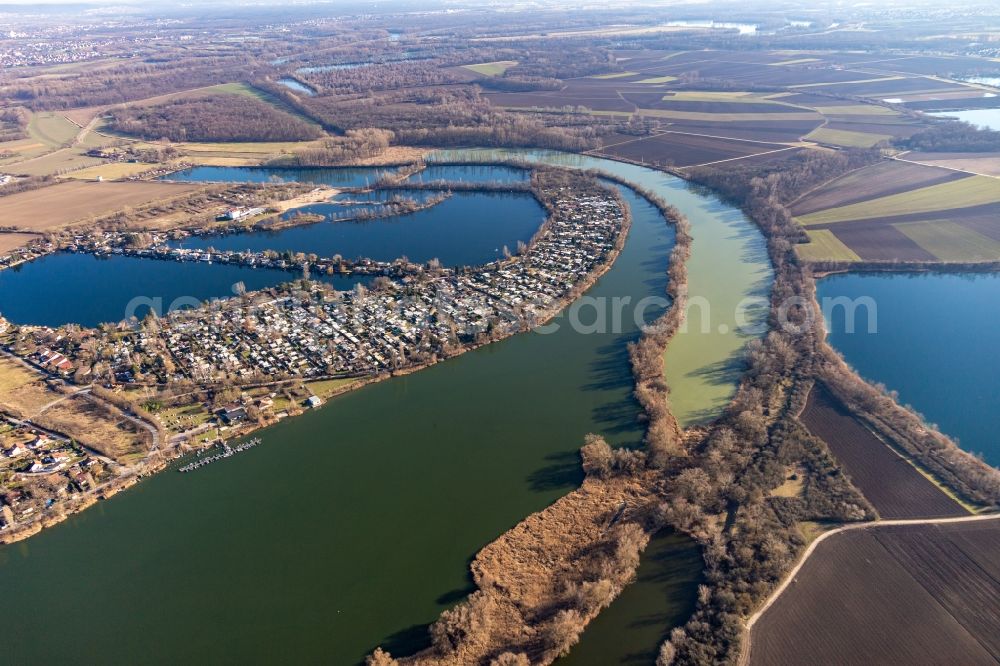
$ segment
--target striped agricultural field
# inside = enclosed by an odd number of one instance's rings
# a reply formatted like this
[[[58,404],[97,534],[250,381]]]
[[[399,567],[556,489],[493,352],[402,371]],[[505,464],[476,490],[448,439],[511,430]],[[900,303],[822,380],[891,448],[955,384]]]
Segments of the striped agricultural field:
[[[970,207],[1000,202],[1000,182],[994,178],[982,176],[973,176],[910,191],[810,213],[796,218],[805,227],[853,221]]]

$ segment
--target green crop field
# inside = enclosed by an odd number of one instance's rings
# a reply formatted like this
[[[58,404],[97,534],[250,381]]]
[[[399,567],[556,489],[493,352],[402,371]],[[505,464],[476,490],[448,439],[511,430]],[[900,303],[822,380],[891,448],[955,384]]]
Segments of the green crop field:
[[[496,61],[484,63],[467,65],[462,66],[466,69],[485,76],[499,76],[504,74],[506,70],[518,64],[518,61]]]
[[[861,220],[926,212],[947,210],[1000,202],[1000,182],[995,178],[982,176],[971,177],[848,205],[815,212],[796,218],[800,223],[806,226],[856,220]]]
[[[841,241],[829,229],[807,231],[810,240],[809,244],[801,244],[796,246],[796,252],[803,261],[858,261],[862,260],[857,254]]]
[[[831,145],[849,147],[870,147],[882,141],[892,139],[891,135],[875,134],[842,130],[834,130],[821,127],[807,135],[805,139]]]
[[[153,167],[155,165],[146,163],[112,162],[113,163],[102,164],[74,171],[65,175],[66,178],[81,180],[94,180],[99,177],[108,180],[113,180],[126,178],[143,172]]]
[[[893,225],[900,231],[926,250],[943,261],[993,261],[1000,260],[1000,243],[977,232],[947,220],[937,220],[924,222],[906,223]]]
[[[838,115],[865,116],[869,115],[874,116],[901,116],[898,112],[892,110],[881,106],[862,104],[856,105],[828,106],[817,106],[813,107],[816,111],[825,115]]]
[[[819,60],[818,58],[807,57],[803,58],[795,59],[772,63],[769,63],[770,66],[779,66],[794,65],[818,62]]]
[[[754,96],[752,93],[741,91],[728,91],[724,92],[710,91],[673,91],[664,95],[663,100],[691,101],[727,102],[734,103],[742,102],[747,103],[759,103],[771,101],[767,98]]]
[[[854,80],[849,81],[827,82],[811,83],[803,84],[789,85],[788,88],[793,89],[798,89],[818,87],[823,87],[839,85],[849,85],[865,83],[885,82],[903,79],[907,77],[899,76],[878,76],[880,77]]]
[[[28,126],[28,132],[32,138],[53,148],[69,145],[80,131],[79,127],[61,115],[51,112],[33,113]]]
[[[598,75],[594,75],[589,78],[600,79],[611,79],[627,77],[636,75],[636,72],[627,71],[625,72],[615,73],[611,73]]]
[[[223,93],[234,94],[243,96],[256,97],[260,99],[265,99],[269,96],[261,91],[246,84],[233,82],[235,83],[231,83],[221,84],[201,89],[202,92],[209,93]]]
[[[643,109],[637,110],[641,115],[678,120],[721,122],[732,122],[769,121],[773,122],[782,121],[814,120],[818,122],[821,119],[819,115],[805,110],[801,113],[769,113],[765,112],[749,113],[723,113],[682,111],[662,109]]]
[[[103,160],[85,155],[86,149],[81,147],[59,149],[4,168],[9,172],[29,176],[43,176],[72,171],[102,164]]]

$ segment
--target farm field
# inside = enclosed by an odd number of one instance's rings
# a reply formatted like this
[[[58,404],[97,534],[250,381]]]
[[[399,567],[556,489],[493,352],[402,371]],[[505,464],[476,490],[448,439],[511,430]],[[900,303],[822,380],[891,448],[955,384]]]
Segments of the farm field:
[[[71,144],[81,129],[60,113],[50,112],[32,114],[27,127],[27,138],[0,143],[0,153],[8,152],[13,154],[0,162],[10,164],[35,159]],[[8,171],[22,173],[15,167],[8,167]]]
[[[922,247],[892,224],[884,224],[877,221],[869,223],[836,225],[830,228],[810,228],[805,231],[810,238],[821,232],[828,232],[864,261],[916,261],[927,262],[936,260],[936,256]],[[810,244],[798,246],[800,256],[813,261],[839,261],[837,254],[826,254],[826,248]]]
[[[673,119],[665,122],[669,122],[667,128],[674,131],[767,143],[797,143],[821,124],[822,120],[817,116],[815,120],[796,120],[784,119],[782,114],[772,114],[772,120],[759,121],[719,122],[703,120],[685,120]]]
[[[82,394],[72,395],[53,390],[36,374],[10,359],[3,356],[0,360],[0,411],[19,419],[29,419],[41,426],[61,433],[94,450],[120,461],[143,450],[148,433],[138,431],[136,426],[121,415],[116,409],[96,402]]]
[[[70,145],[81,129],[62,115],[54,112],[34,113],[28,125],[28,133],[32,138],[53,148]]]
[[[994,520],[951,524],[871,527],[834,534],[819,545],[791,584],[752,628],[750,665],[776,665],[814,663],[819,654],[824,662],[849,666],[878,663],[937,664],[995,664],[1000,658],[1000,609],[995,584],[1000,571],[995,556],[1000,544],[1000,522]]]
[[[300,150],[318,146],[320,142],[316,141],[291,141],[289,142],[230,143],[183,143],[177,144],[177,148],[186,154],[185,161],[196,164],[209,164],[223,166],[259,165],[262,161],[293,153]],[[240,161],[240,164],[232,164],[223,162],[215,163],[218,160]]]
[[[599,154],[645,163],[652,163],[684,167],[748,156],[786,148],[779,144],[761,143],[669,132],[639,139],[626,139],[623,143],[608,146],[600,150]]]
[[[989,176],[1000,177],[1000,154],[994,153],[979,153],[972,155],[968,153],[907,153],[899,158],[904,160],[927,165],[960,170]]]
[[[102,164],[75,171],[65,175],[66,178],[81,180],[95,180],[100,177],[106,180],[112,180],[123,179],[143,172],[148,170],[155,165],[147,163],[115,162],[111,163]]]
[[[641,116],[654,127],[652,136],[638,138],[626,135],[609,136],[596,154],[647,164],[684,168],[729,160],[739,164],[773,163],[792,156],[809,140],[826,147],[819,149],[866,148],[896,138],[907,138],[927,125],[881,104],[886,98],[910,95],[981,95],[981,87],[928,77],[942,67],[972,66],[974,58],[873,57],[865,54],[780,52],[751,53],[706,50],[689,52],[619,51],[624,72],[568,80],[562,90],[518,93],[486,93],[492,103],[511,109],[547,108],[562,112],[565,107],[586,108],[599,117],[626,114]],[[873,261],[972,262],[1000,258],[995,241],[1000,240],[1000,217],[988,217],[997,211],[983,208],[1000,203],[1000,186],[989,175],[1000,172],[1000,157],[968,154],[943,156],[931,164],[889,160],[825,185],[795,203],[792,212],[807,229],[811,241],[796,248],[805,261]],[[752,92],[748,90],[692,90],[683,81],[694,72],[707,80],[716,75],[735,84],[785,86],[787,92]],[[867,95],[875,104],[830,95]],[[986,175],[964,173],[960,166],[983,168]]]
[[[840,405],[823,385],[817,384],[811,391],[806,407],[800,418],[810,431],[825,442],[846,473],[884,519],[947,517],[968,515],[968,511],[948,496],[914,466],[890,448]]]
[[[717,110],[695,111],[688,111],[669,108],[641,108],[636,111],[641,115],[672,120],[732,123],[762,121],[767,122],[779,119],[799,121],[820,121],[821,117],[817,114],[806,111],[799,112],[789,111],[787,107],[778,107],[781,111],[747,112],[737,112]]]
[[[0,218],[8,226],[27,231],[44,231],[56,229],[89,217],[109,214],[124,207],[135,207],[159,201],[166,201],[201,188],[196,184],[153,182],[117,182],[99,183],[80,181],[68,181],[35,190],[14,194],[0,199]]]
[[[979,176],[968,177],[919,188],[895,194],[874,198],[851,204],[838,206],[797,217],[798,221],[806,227],[850,221],[872,219],[969,207],[1000,202],[1000,185],[995,178]]]
[[[0,155],[4,155],[0,160],[0,165],[7,165],[42,155],[50,150],[46,144],[29,137],[12,141],[0,142]]]
[[[499,61],[475,64],[465,65],[462,67],[475,73],[487,76],[500,76],[508,69],[518,64],[517,61],[506,60],[508,61]]]
[[[810,192],[792,205],[790,209],[794,216],[801,217],[822,210],[840,207],[869,200],[906,192],[926,186],[962,179],[965,175],[953,171],[922,166],[894,160],[886,160],[844,175]]]
[[[22,246],[32,240],[40,237],[36,234],[16,233],[0,233],[0,253],[5,253]]]
[[[821,261],[828,260],[846,262],[860,261],[861,257],[836,236],[831,230],[824,229],[806,231],[810,243],[797,245],[796,250],[800,258],[806,261]]]
[[[838,129],[832,129],[828,127],[819,127],[803,138],[819,143],[841,147],[852,147],[865,148],[873,146],[878,143],[892,138],[892,134],[878,134],[858,131]]]
[[[790,104],[772,95],[744,92],[688,91],[669,91],[660,98],[658,103],[650,106],[664,108],[676,108],[680,110],[718,111],[727,112],[749,112],[754,111],[776,113],[800,113],[811,109],[803,105]]]
[[[86,155],[87,147],[71,147],[59,149],[3,168],[7,172],[25,176],[44,176],[70,172],[102,164],[104,161],[99,158],[91,157]]]
[[[213,94],[232,94],[257,97],[263,99],[271,99],[267,94],[246,84],[234,82],[196,88],[160,95],[139,100],[130,104],[136,105],[149,106],[184,98],[201,97]],[[92,108],[90,112],[96,116]]]
[[[893,226],[935,257],[943,261],[1000,261],[1000,242],[946,219],[921,222],[901,223]]]
[[[829,232],[866,261],[909,261],[970,262],[993,261],[1000,259],[997,243],[1000,239],[1000,205],[990,205],[884,218],[853,223],[838,223],[808,228],[807,233],[811,238],[821,232]],[[839,260],[836,256],[826,253],[822,247],[799,246],[800,255],[814,261]]]

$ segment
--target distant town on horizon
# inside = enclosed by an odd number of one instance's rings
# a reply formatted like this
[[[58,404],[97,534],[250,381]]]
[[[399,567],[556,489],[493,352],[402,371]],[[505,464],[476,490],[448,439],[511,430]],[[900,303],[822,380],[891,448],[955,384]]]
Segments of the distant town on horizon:
[[[995,2],[818,4],[791,0],[704,3],[648,0],[604,5],[486,2],[122,3],[0,0],[0,586],[6,606],[0,662],[11,664],[327,663],[348,666],[866,665],[1000,663],[1000,289],[1000,7]]]

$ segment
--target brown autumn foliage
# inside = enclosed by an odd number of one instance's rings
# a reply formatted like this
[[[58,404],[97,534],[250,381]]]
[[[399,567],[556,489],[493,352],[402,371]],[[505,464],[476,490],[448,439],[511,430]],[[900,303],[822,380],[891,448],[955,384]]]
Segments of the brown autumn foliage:
[[[183,98],[151,106],[130,106],[113,109],[109,114],[111,128],[118,132],[150,140],[166,138],[172,141],[238,142],[245,141],[267,142],[294,141],[315,139],[322,135],[322,131],[314,125],[279,109],[264,101],[253,97],[229,94],[214,94],[193,98]]]
[[[901,149],[924,152],[1000,152],[1000,131],[979,127],[969,123],[958,121],[940,121],[923,131],[917,133],[908,138],[894,139],[893,144]]]
[[[335,69],[327,71],[302,73],[299,74],[307,83],[325,94],[368,94],[374,92],[401,88],[435,86],[461,82],[464,80],[435,60],[377,63],[357,68]]]
[[[206,57],[180,57],[149,62],[125,61],[108,68],[91,72],[71,72],[56,78],[34,78],[14,82],[6,92],[9,98],[33,110],[53,110],[116,104],[202,87],[243,80],[256,68],[252,56],[233,51],[233,55]]]
[[[19,107],[13,107],[0,109],[0,142],[12,141],[27,138],[27,128],[30,116],[26,109]]]
[[[278,97],[329,131],[343,133],[349,130],[376,127],[392,131],[395,145],[442,146],[499,146],[548,148],[564,150],[582,150],[597,147],[600,130],[590,121],[573,126],[551,125],[551,118],[508,112],[492,107],[475,86],[431,87],[411,88],[366,94],[328,95],[300,98],[272,83],[258,82],[259,87]]]
[[[471,567],[478,590],[457,606],[443,613],[431,629],[432,647],[414,656],[399,659],[399,664],[505,664],[548,663],[567,652],[577,641],[586,624],[615,598],[632,576],[650,536],[659,526],[655,509],[655,472],[638,470],[635,475],[619,475],[608,478],[588,477],[581,487],[540,512],[533,514],[478,553]]]
[[[820,362],[822,331],[811,312],[812,280],[795,256],[794,245],[801,233],[784,206],[805,190],[875,157],[862,155],[804,160],[787,172],[756,174],[749,170],[735,176],[715,170],[697,170],[700,182],[724,185],[725,194],[742,206],[765,232],[775,275],[771,297],[770,334],[747,347],[747,368],[734,400],[700,445],[691,451],[691,466],[673,476],[664,514],[668,523],[698,539],[704,545],[706,584],[702,587],[694,614],[684,627],[675,629],[659,663],[734,663],[742,642],[742,620],[768,595],[794,561],[805,542],[796,525],[802,520],[851,521],[875,517],[873,508],[848,481],[822,442],[809,434],[796,417],[805,402]],[[772,497],[770,491],[783,483],[786,468],[793,463],[804,470],[803,489],[798,497]],[[784,304],[798,302],[781,317]]]
[[[967,496],[996,503],[1000,473],[965,453],[879,389],[870,386],[846,368],[839,356],[824,342],[821,321],[815,309],[813,277],[796,259],[793,248],[801,233],[784,205],[815,185],[877,159],[875,151],[850,152],[804,159],[778,173],[749,168],[726,174],[720,169],[693,170],[696,180],[717,187],[745,209],[766,234],[775,275],[771,299],[771,331],[765,339],[748,347],[746,373],[734,401],[692,456],[693,466],[676,475],[670,484],[671,498],[663,509],[668,523],[694,536],[705,545],[705,585],[700,591],[696,612],[684,627],[674,630],[657,663],[732,663],[738,658],[742,638],[742,620],[770,593],[796,558],[805,541],[795,526],[800,520],[850,521],[874,518],[876,512],[844,475],[822,441],[811,435],[797,419],[816,376],[837,386],[831,390],[871,424]],[[782,483],[784,472],[792,462],[805,470],[804,488],[798,497],[771,497],[769,491]],[[779,307],[793,298],[802,304],[788,309],[786,319],[779,318]]]
[[[379,156],[393,143],[394,135],[392,131],[372,128],[349,129],[344,136],[331,138],[323,142],[322,146],[299,151],[289,159],[290,163],[300,166],[330,166],[339,165]]]
[[[51,176],[32,176],[12,181],[0,186],[0,196],[5,196],[35,189],[54,183],[56,180]]]
[[[645,441],[650,463],[662,469],[673,456],[681,452],[682,432],[669,406],[669,388],[665,382],[664,352],[683,321],[687,303],[687,261],[690,256],[692,239],[689,222],[681,213],[653,193],[639,190],[643,195],[659,208],[665,218],[675,229],[675,243],[670,255],[668,270],[667,294],[672,304],[660,318],[645,330],[638,341],[628,345],[635,385],[634,393],[648,419]]]

